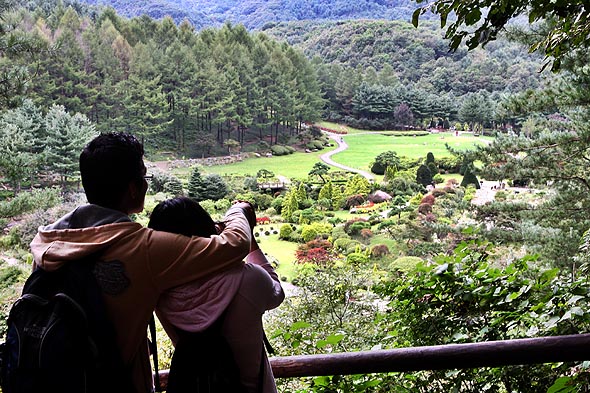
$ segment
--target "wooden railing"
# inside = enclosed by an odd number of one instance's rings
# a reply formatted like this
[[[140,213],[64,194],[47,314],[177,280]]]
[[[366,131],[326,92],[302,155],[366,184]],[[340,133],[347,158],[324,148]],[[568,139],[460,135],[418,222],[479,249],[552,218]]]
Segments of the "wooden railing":
[[[270,359],[275,378],[361,374],[392,372],[401,372],[426,370],[462,369],[471,368],[492,367],[590,360],[590,334],[578,334],[580,335],[559,336],[474,343],[416,347],[395,349],[312,355],[274,357]],[[168,370],[160,371],[162,386],[166,386]]]

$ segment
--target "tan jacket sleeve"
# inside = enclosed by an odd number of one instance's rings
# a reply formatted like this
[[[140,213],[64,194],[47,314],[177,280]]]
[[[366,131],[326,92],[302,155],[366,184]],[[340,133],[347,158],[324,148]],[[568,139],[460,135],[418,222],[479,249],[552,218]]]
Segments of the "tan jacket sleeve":
[[[225,228],[221,234],[209,238],[191,237],[151,230],[147,232],[148,260],[155,286],[161,291],[177,286],[242,263],[249,250],[251,239],[251,230],[243,210],[239,207],[231,207],[225,215]]]

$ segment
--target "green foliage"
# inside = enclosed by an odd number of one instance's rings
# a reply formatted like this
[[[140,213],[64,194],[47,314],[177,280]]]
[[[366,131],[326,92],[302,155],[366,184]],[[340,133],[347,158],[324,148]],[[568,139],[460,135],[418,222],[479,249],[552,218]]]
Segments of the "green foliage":
[[[331,225],[324,224],[322,223],[317,222],[301,226],[301,234],[303,241],[308,242],[315,239],[319,237],[327,238],[330,233],[332,229]]]
[[[520,0],[516,1],[502,0],[488,1],[484,3],[476,0],[465,1],[450,4],[445,0],[436,0],[415,11],[412,18],[412,23],[417,26],[420,15],[432,12],[440,16],[442,29],[446,27],[445,37],[449,39],[449,47],[456,50],[464,40],[469,49],[484,46],[497,38],[499,32],[513,19],[523,15],[528,16],[529,25],[539,22],[548,22],[549,27],[537,35],[530,47],[531,51],[539,50],[545,54],[548,59],[546,65],[553,63],[552,68],[555,71],[559,70],[563,59],[578,49],[587,47],[590,28],[583,21],[588,19],[590,11],[585,7],[583,2],[578,0],[555,2],[540,0]],[[451,22],[446,28],[449,15],[453,15]],[[484,6],[488,8],[486,13],[481,12]],[[417,0],[418,4],[427,0]],[[469,26],[477,26],[474,30]]]
[[[369,261],[369,256],[367,255],[363,252],[354,252],[346,255],[346,262],[357,266],[366,265]]]
[[[201,201],[205,199],[204,195],[204,191],[205,187],[203,179],[199,170],[197,167],[194,167],[191,173],[187,186],[188,196],[198,201]]]
[[[476,342],[539,336],[569,334],[586,331],[590,325],[590,317],[584,310],[589,300],[588,293],[590,283],[584,273],[572,281],[570,276],[561,276],[558,269],[540,269],[535,257],[530,256],[516,260],[502,268],[494,266],[488,258],[493,249],[490,243],[472,241],[460,243],[451,255],[439,255],[434,265],[418,264],[416,273],[404,275],[399,279],[392,277],[391,281],[377,290],[391,298],[389,321],[396,321],[397,344],[404,346],[436,345],[445,343]],[[545,391],[562,372],[568,368],[564,365],[526,366],[526,372],[520,367],[504,367],[500,369],[479,369],[475,372],[464,370],[457,374],[448,374],[437,372],[420,373],[413,381],[414,389],[430,384],[436,377],[439,391],[447,391],[461,381],[469,380],[473,390],[490,391],[494,389],[512,389],[523,392],[534,392]],[[521,378],[524,372],[528,378]]]
[[[428,166],[424,165],[420,165],[417,171],[416,180],[417,183],[422,185],[425,186],[431,185],[433,182],[432,174]]]
[[[273,155],[277,156],[281,156],[291,154],[295,152],[295,151],[292,147],[288,146],[278,145],[274,145],[270,147],[271,150]]]
[[[472,171],[471,167],[468,167],[465,172],[464,176],[461,182],[461,187],[466,187],[469,185],[473,185],[476,189],[480,189],[481,187],[479,181],[476,176]]]
[[[308,175],[311,176],[318,176],[322,181],[322,183],[326,183],[326,179],[324,177],[328,172],[330,168],[330,167],[322,162],[319,162],[315,163],[312,169],[309,173]]]
[[[291,224],[285,224],[281,225],[279,233],[279,239],[286,240],[288,240],[293,231],[293,226],[292,228]]]
[[[359,194],[365,197],[370,193],[370,184],[366,178],[358,174],[357,174],[350,178],[347,182],[345,186],[344,193],[343,191],[345,197],[353,196],[354,195]]]
[[[371,172],[379,175],[383,175],[390,167],[396,170],[400,163],[400,160],[396,152],[392,151],[388,151],[379,154],[375,159],[371,167]]]
[[[300,217],[294,217],[294,213],[298,210],[299,204],[297,197],[297,193],[295,189],[290,189],[285,196],[282,201],[280,212],[284,220],[288,222],[293,222]]]
[[[46,210],[63,202],[60,190],[56,188],[47,188],[43,189],[33,189],[30,191],[21,192],[11,199],[7,201],[0,202],[0,217],[4,217],[9,218],[13,217],[36,210]]]

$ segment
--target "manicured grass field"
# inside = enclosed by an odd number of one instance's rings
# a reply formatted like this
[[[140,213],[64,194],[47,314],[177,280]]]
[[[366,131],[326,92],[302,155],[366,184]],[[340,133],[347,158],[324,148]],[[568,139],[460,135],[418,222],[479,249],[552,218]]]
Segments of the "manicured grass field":
[[[395,151],[400,157],[405,156],[411,158],[426,158],[427,152],[432,152],[435,158],[445,157],[451,155],[447,149],[446,144],[455,149],[460,150],[467,150],[471,148],[476,144],[482,144],[492,139],[488,137],[475,137],[471,134],[463,134],[456,136],[451,133],[443,133],[431,134],[423,136],[390,136],[372,133],[370,134],[354,134],[343,136],[344,141],[349,145],[348,149],[331,157],[336,162],[359,169],[368,170],[371,163],[378,154],[387,151]]]
[[[436,158],[450,156],[445,144],[460,150],[471,148],[475,144],[482,144],[493,139],[489,137],[475,137],[471,134],[466,133],[456,136],[449,132],[416,136],[392,136],[391,132],[385,131],[363,131],[331,123],[324,122],[319,124],[332,129],[345,130],[349,133],[342,137],[349,146],[347,150],[333,155],[332,160],[350,167],[368,171],[370,165],[376,156],[382,152],[391,150],[396,152],[399,156],[414,158],[426,157],[428,152],[432,152]],[[335,145],[321,151],[309,153],[299,152],[285,156],[251,158],[241,162],[220,166],[202,167],[202,173],[254,175],[261,169],[271,170],[275,175],[289,178],[304,179],[312,168],[314,164],[320,161],[320,155],[335,149]],[[188,170],[179,169],[177,175],[187,175]]]
[[[289,282],[296,276],[295,269],[295,252],[299,244],[278,239],[278,234],[271,234],[267,235],[261,235],[256,238],[262,251],[270,255],[279,261],[279,265],[277,268],[277,274],[281,277],[286,277]],[[278,230],[281,224],[271,224],[269,225],[264,225],[256,228],[255,231],[264,230],[272,226],[273,227]]]

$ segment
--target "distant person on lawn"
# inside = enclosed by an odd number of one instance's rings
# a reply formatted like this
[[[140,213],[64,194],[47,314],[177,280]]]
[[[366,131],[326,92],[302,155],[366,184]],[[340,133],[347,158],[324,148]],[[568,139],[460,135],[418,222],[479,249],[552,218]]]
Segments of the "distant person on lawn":
[[[182,347],[183,340],[189,340],[218,322],[221,333],[228,343],[238,368],[241,385],[249,393],[273,393],[277,391],[271,368],[263,344],[264,335],[262,317],[265,311],[275,308],[281,304],[285,296],[278,276],[260,249],[253,236],[247,259],[247,263],[166,291],[160,298],[156,310],[158,318],[179,350],[190,350]],[[179,197],[162,202],[156,206],[151,214],[148,227],[158,230],[183,234],[187,236],[216,237],[223,226],[216,225],[208,213],[195,201],[189,198]],[[199,372],[198,365],[182,364],[180,369],[184,376]],[[174,369],[179,366],[173,356],[169,379],[172,383]],[[205,359],[209,356],[205,353],[197,354],[199,348],[191,348],[192,353]],[[192,378],[190,386],[200,385],[204,382]],[[202,391],[191,388],[191,392]],[[256,225],[254,219],[250,225]]]
[[[143,159],[143,147],[135,137],[126,133],[108,133],[97,136],[85,147],[80,156],[80,168],[82,183],[89,204],[80,206],[53,224],[40,228],[31,245],[35,266],[49,271],[54,270],[67,263],[75,263],[92,254],[100,256],[94,272],[102,289],[108,313],[114,324],[122,359],[132,378],[133,392],[148,393],[153,392],[153,379],[148,350],[147,325],[162,293],[172,288],[201,278],[216,272],[243,266],[243,258],[250,252],[251,230],[247,215],[255,216],[249,203],[236,203],[226,212],[224,229],[217,237],[191,237],[144,228],[130,219],[129,215],[143,211],[145,195],[148,187]]]

